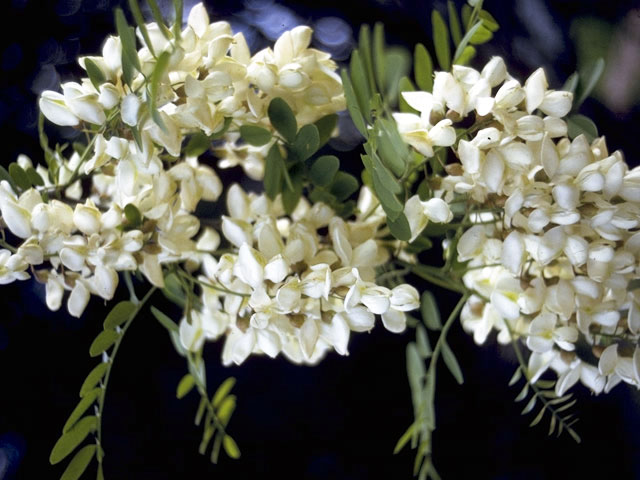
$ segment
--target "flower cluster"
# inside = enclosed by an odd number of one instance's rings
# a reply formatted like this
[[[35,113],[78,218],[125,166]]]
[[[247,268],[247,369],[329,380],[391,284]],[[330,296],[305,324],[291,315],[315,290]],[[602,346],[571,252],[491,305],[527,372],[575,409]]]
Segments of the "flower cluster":
[[[388,260],[389,253],[378,237],[385,216],[375,215],[346,222],[323,203],[311,205],[301,202],[290,218],[285,216],[279,198],[272,202],[264,195],[246,193],[236,184],[229,189],[227,198],[228,216],[222,216],[222,231],[227,240],[238,249],[236,253],[226,253],[217,258],[209,254],[203,261],[201,308],[192,310],[180,323],[180,337],[184,347],[198,352],[205,340],[227,335],[222,362],[240,364],[252,353],[262,353],[274,358],[280,351],[294,363],[316,364],[330,348],[346,356],[350,332],[370,331],[374,325],[375,315],[381,315],[384,326],[392,332],[402,332],[406,326],[405,312],[419,307],[419,295],[415,288],[404,283],[391,289],[376,285],[374,268]],[[371,195],[363,189],[359,207],[364,212]]]
[[[569,140],[564,118],[572,108],[571,92],[549,90],[543,69],[536,70],[522,85],[507,73],[503,60],[495,56],[480,73],[468,67],[454,66],[451,72],[436,72],[433,92],[404,92],[404,99],[421,114],[396,114],[399,129],[406,141],[427,156],[435,145],[453,145],[456,140],[450,118],[461,120],[475,111],[476,123],[458,143],[455,153],[460,162],[440,184],[441,192],[447,201],[465,195],[469,198],[468,220],[477,224],[466,230],[457,243],[458,261],[467,263],[463,281],[472,294],[461,313],[462,324],[480,345],[494,328],[499,331],[498,339],[502,344],[523,336],[530,351],[529,376],[534,383],[549,367],[560,375],[555,390],[559,397],[579,380],[596,393],[606,392],[622,380],[640,387],[640,349],[632,347],[640,337],[639,296],[631,281],[638,278],[640,253],[640,169],[629,170],[620,152],[609,153],[603,137],[590,143],[583,134]],[[592,352],[582,347],[577,354],[576,344],[590,345]]]

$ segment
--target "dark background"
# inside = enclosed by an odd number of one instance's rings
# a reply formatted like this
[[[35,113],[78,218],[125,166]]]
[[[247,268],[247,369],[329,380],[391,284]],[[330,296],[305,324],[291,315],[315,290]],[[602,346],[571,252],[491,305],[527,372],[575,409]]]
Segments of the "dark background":
[[[104,422],[105,474],[108,479],[171,479],[197,475],[208,478],[246,478],[250,476],[321,479],[411,478],[414,451],[391,455],[396,441],[413,419],[403,351],[412,334],[392,335],[379,326],[370,334],[353,334],[348,358],[330,354],[317,368],[299,367],[283,359],[252,357],[240,368],[225,368],[220,365],[221,343],[207,345],[205,352],[210,390],[231,374],[237,378],[238,405],[229,429],[243,451],[240,462],[223,457],[217,466],[197,453],[201,430],[192,424],[198,400],[194,392],[181,401],[175,398],[175,386],[185,372],[184,360],[176,355],[165,331],[147,312],[135,320],[118,353],[107,395]],[[582,386],[575,388],[582,445],[576,445],[570,437],[546,438],[546,425],[528,428],[532,416],[520,417],[523,405],[512,402],[519,390],[506,386],[516,365],[509,347],[497,346],[494,337],[480,349],[456,324],[449,339],[460,360],[466,381],[460,388],[445,370],[440,371],[436,399],[439,426],[434,436],[434,460],[443,478],[512,479],[563,478],[640,478],[639,393],[623,384],[607,396],[594,397]],[[5,286],[0,290],[0,479],[57,479],[65,467],[48,465],[49,453],[77,399],[82,380],[97,362],[89,357],[88,348],[110,306],[94,298],[82,319],[73,319],[64,311],[50,313],[44,303],[44,287],[31,281]],[[609,64],[601,90],[581,110],[593,118],[607,137],[610,149],[623,148],[631,165],[637,165],[640,110],[638,103],[640,11],[633,2],[519,0],[514,2],[490,0],[485,4],[502,26],[491,43],[481,48],[476,67],[494,54],[503,55],[513,76],[523,80],[538,66],[545,66],[551,86],[558,88],[575,67],[578,60],[572,39],[576,18],[591,17],[603,28],[610,24],[614,37],[609,47],[603,47],[601,31],[586,36],[593,50],[604,50]],[[2,164],[8,165],[20,152],[41,160],[36,134],[37,94],[81,75],[76,56],[99,53],[104,36],[113,32],[111,9],[126,2],[63,0],[48,1],[12,0],[3,2],[0,48],[0,134],[3,140]],[[443,2],[385,1],[262,2],[208,1],[210,17],[231,20],[235,28],[245,30],[254,50],[298,21],[316,26],[318,47],[331,48],[337,58],[345,59],[360,24],[384,20],[389,42],[412,47],[418,40],[428,44],[430,8],[446,6]],[[444,315],[453,307],[452,296],[437,291]],[[151,303],[177,316],[177,312],[157,294]],[[66,138],[71,131],[50,129],[50,137]],[[345,152],[343,162],[358,161],[357,152]]]

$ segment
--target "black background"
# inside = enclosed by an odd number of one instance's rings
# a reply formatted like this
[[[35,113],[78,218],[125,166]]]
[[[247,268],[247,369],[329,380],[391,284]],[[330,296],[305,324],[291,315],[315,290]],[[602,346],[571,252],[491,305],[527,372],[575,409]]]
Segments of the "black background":
[[[210,389],[232,374],[237,380],[238,405],[229,429],[243,451],[240,462],[223,458],[218,466],[197,454],[201,430],[192,424],[198,400],[194,392],[181,401],[175,398],[175,386],[186,370],[183,360],[175,354],[165,330],[147,313],[135,320],[117,356],[107,395],[104,423],[105,473],[108,479],[179,479],[196,474],[203,478],[246,478],[252,477],[361,479],[380,478],[410,478],[414,451],[391,455],[396,441],[413,419],[405,368],[404,348],[412,333],[392,335],[379,326],[370,334],[353,334],[348,358],[330,354],[317,368],[299,367],[283,359],[252,357],[241,367],[225,368],[220,364],[221,342],[205,348]],[[506,386],[516,363],[509,348],[496,345],[494,337],[480,349],[456,324],[449,339],[459,358],[467,382],[458,387],[445,369],[440,372],[436,398],[438,428],[434,436],[434,459],[443,478],[512,479],[563,478],[640,478],[639,393],[623,384],[607,396],[592,397],[583,386],[575,388],[582,445],[576,445],[570,437],[546,438],[546,425],[528,428],[531,418],[519,416],[523,405],[512,402],[519,390]],[[86,375],[97,362],[88,356],[88,347],[110,307],[94,298],[82,319],[73,319],[64,311],[49,313],[44,303],[44,288],[32,281],[4,286],[0,291],[0,479],[57,479],[64,467],[48,465],[48,457],[66,419],[79,399],[77,392]],[[23,152],[35,160],[41,159],[36,137],[37,93],[80,75],[75,59],[80,54],[97,54],[105,36],[113,31],[111,9],[126,2],[65,0],[45,2],[15,0],[3,2],[0,50],[0,133],[2,137],[2,162],[5,166]],[[477,65],[494,54],[504,55],[511,73],[522,80],[535,68],[534,61],[545,66],[552,87],[557,87],[575,68],[576,57],[568,35],[570,19],[587,13],[615,23],[635,5],[630,2],[570,1],[538,1],[500,2],[488,0],[487,7],[502,25],[493,42],[481,50]],[[411,1],[282,2],[308,24],[328,16],[341,17],[357,32],[360,24],[383,20],[391,43],[411,46],[418,41],[428,42],[430,2]],[[595,119],[612,149],[623,148],[630,164],[637,166],[639,107],[614,115],[596,100],[588,100],[582,111]],[[212,18],[245,19],[241,2],[217,1],[206,5]],[[536,29],[526,28],[522,18],[537,26],[546,19],[559,39],[552,57]],[[437,290],[443,315],[452,307],[454,298]],[[151,302],[177,317],[178,313],[157,294]],[[527,3],[540,17],[518,15]],[[342,161],[358,161],[357,154],[346,152]],[[69,132],[52,130],[51,135],[66,136]]]

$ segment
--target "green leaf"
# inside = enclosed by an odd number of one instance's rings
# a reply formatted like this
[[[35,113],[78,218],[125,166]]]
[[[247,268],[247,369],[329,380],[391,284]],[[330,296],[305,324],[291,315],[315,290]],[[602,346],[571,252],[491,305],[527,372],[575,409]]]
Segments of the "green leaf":
[[[432,22],[434,46],[435,47],[436,55],[440,68],[445,71],[449,70],[451,66],[451,57],[449,35],[447,27],[441,15],[437,10],[432,10]]]
[[[460,22],[456,7],[454,1],[448,0],[447,5],[448,12],[449,24],[451,35],[454,45],[458,45],[461,41],[462,35]]]
[[[575,72],[569,76],[560,90],[567,91],[571,92],[575,94],[579,81],[580,77],[578,72]]]
[[[129,301],[121,301],[113,307],[105,319],[103,326],[104,330],[114,329],[127,321],[136,310],[136,305]]]
[[[122,45],[122,54],[123,74],[125,78],[125,82],[130,85],[133,78],[133,74],[132,67],[141,72],[140,63],[136,47],[135,35],[132,28],[128,24],[125,16],[121,8],[115,8],[115,20],[117,33],[120,38]]]
[[[104,476],[102,464],[100,462],[98,465],[98,468],[96,480],[104,480]]]
[[[129,8],[139,28],[146,45],[154,58],[156,56],[145,22],[144,18],[141,11],[137,0],[128,0]]]
[[[219,420],[226,426],[232,415],[236,407],[236,399],[235,395],[228,395],[223,399],[217,412]]]
[[[161,12],[157,4],[156,0],[147,0],[147,4],[148,4],[155,22],[157,23],[166,39],[171,40],[171,33],[167,27]]]
[[[106,78],[104,74],[101,69],[97,66],[95,62],[89,58],[85,58],[84,63],[85,69],[90,80],[94,87],[99,91],[102,84],[106,82]]]
[[[385,73],[386,65],[386,60],[387,54],[385,46],[384,27],[382,22],[375,22],[373,33],[373,51],[372,55],[373,59],[373,67],[377,85],[379,90],[383,91],[385,87],[386,71]]]
[[[577,101],[574,102],[573,109],[577,110],[591,93],[597,85],[604,70],[605,62],[603,58],[599,58],[585,71],[580,74],[582,81],[580,84],[580,92]]]
[[[87,416],[78,421],[74,427],[66,433],[61,436],[53,447],[49,460],[52,465],[58,463],[65,458],[86,438],[88,434],[94,431],[97,427],[97,417],[93,416]]]
[[[390,169],[393,174],[397,177],[402,177],[405,171],[409,155],[409,150],[406,143],[404,142],[397,129],[397,124],[392,120],[381,118],[376,122],[379,128],[378,143],[378,152],[385,166]]]
[[[405,76],[400,79],[398,87],[399,93],[398,101],[399,103],[399,110],[404,113],[418,113],[416,110],[409,106],[409,105],[403,97],[401,92],[408,92],[415,91],[415,87],[411,81],[408,77]]]
[[[142,215],[138,208],[133,204],[130,203],[125,206],[124,211],[125,217],[128,223],[128,226],[134,228],[142,224]]]
[[[109,367],[109,363],[100,363],[90,372],[84,381],[80,389],[80,396],[83,397],[89,392],[93,390],[95,386],[99,383],[106,373]]]
[[[240,459],[241,453],[234,439],[230,435],[225,435],[223,439],[223,447],[228,456],[234,459]]]
[[[270,148],[265,161],[265,167],[264,184],[265,192],[269,198],[273,200],[282,190],[284,162],[282,158],[278,144],[274,143]]]
[[[169,273],[164,279],[165,286],[162,291],[166,298],[182,308],[184,308],[185,304],[185,293],[178,277],[175,273]]]
[[[466,65],[475,57],[476,51],[475,47],[471,46],[472,45],[467,45],[464,49],[461,54],[457,59],[456,63],[460,65]]]
[[[311,124],[302,127],[297,134],[291,149],[299,161],[304,161],[311,157],[319,148],[319,132],[316,126]]]
[[[37,172],[33,167],[28,167],[25,171],[30,183],[35,186],[44,186],[44,181],[43,179]]]
[[[76,423],[80,419],[90,406],[94,404],[97,399],[102,392],[102,388],[97,387],[99,388],[95,388],[86,394],[80,401],[70,415],[63,427],[63,433],[67,433]]]
[[[190,138],[185,148],[185,155],[192,157],[198,157],[208,151],[211,145],[211,141],[208,136],[201,132],[195,132]]]
[[[31,183],[25,171],[21,166],[14,162],[9,165],[9,173],[15,183],[20,189],[25,190],[29,189],[31,187]]]
[[[531,427],[532,427],[538,424],[542,419],[546,410],[546,408],[544,407],[542,407],[538,414],[532,421],[529,425]]]
[[[424,45],[420,43],[415,45],[414,54],[414,67],[416,84],[421,91],[431,92],[433,88],[433,64],[431,56]]]
[[[535,396],[536,395],[532,396],[527,404],[521,412],[521,416],[527,414],[532,411],[535,406],[537,397]]]
[[[360,57],[359,51],[356,48],[352,53],[350,61],[350,74],[353,87],[358,104],[366,119],[369,120],[368,108],[372,93],[369,87],[365,71],[365,68]]]
[[[360,26],[358,48],[362,55],[362,61],[366,71],[366,76],[371,92],[373,93],[377,92],[373,67],[373,59],[371,38],[369,25],[364,24]]]
[[[319,148],[326,144],[329,140],[338,123],[338,115],[334,114],[329,114],[317,120],[314,124],[318,130],[319,136]]]
[[[397,442],[393,452],[394,455],[400,452],[403,448],[408,442],[411,438],[416,428],[415,424],[412,424],[404,433]]]
[[[396,219],[403,210],[403,205],[387,187],[381,179],[380,168],[384,169],[384,167],[378,159],[377,162],[380,167],[374,167],[374,164],[369,155],[360,155],[366,168],[371,172],[372,176],[374,190],[383,208],[389,219]],[[392,182],[391,186],[395,189],[397,184],[392,177]],[[391,176],[391,175],[387,170],[386,175]]]
[[[344,68],[341,71],[341,77],[348,111],[354,124],[358,130],[365,138],[368,137],[367,129],[364,117],[358,103],[348,72]]]
[[[180,381],[177,387],[176,396],[178,399],[182,399],[185,396],[192,390],[196,383],[195,379],[192,375],[188,373],[188,374],[184,375]]]
[[[175,22],[173,26],[174,34],[175,38],[179,40],[181,38],[181,34],[183,14],[183,0],[173,0],[174,7],[175,13]]]
[[[4,180],[8,182],[11,186],[14,191],[16,190],[16,186],[14,181],[10,174],[9,173],[4,167],[0,165],[0,180]]]
[[[390,218],[387,219],[387,224],[393,236],[399,240],[404,241],[408,241],[411,237],[411,231],[410,226],[406,217],[404,213],[400,213],[398,217],[393,220]]]
[[[118,338],[119,334],[113,330],[104,330],[95,338],[90,347],[90,356],[93,357],[97,356],[101,354],[112,346]]]
[[[275,97],[270,103],[268,107],[268,116],[273,127],[282,135],[286,142],[291,144],[295,141],[297,130],[297,122],[294,114],[287,102],[279,97]]]
[[[418,395],[422,388],[422,384],[425,378],[426,374],[424,363],[418,352],[415,342],[410,342],[406,348],[406,359],[407,371],[409,382],[413,392],[418,392]]]
[[[514,374],[507,385],[512,386],[514,385],[519,381],[522,376],[522,368],[520,367],[518,367],[514,373]]]
[[[151,311],[154,316],[163,327],[170,331],[178,332],[179,329],[177,324],[169,317],[155,307],[151,305]]]
[[[324,187],[330,185],[339,169],[340,163],[338,157],[331,155],[325,155],[317,158],[312,165],[309,172],[309,176],[314,185]]]
[[[421,304],[420,309],[423,321],[427,327],[432,330],[441,330],[442,326],[440,314],[434,295],[429,291],[424,291],[421,297]]]
[[[291,168],[289,172],[290,181],[293,188],[287,188],[282,190],[282,203],[286,213],[291,214],[295,209],[301,197],[303,185],[302,178],[302,169],[305,167],[301,164],[294,164]]]
[[[402,193],[402,188],[398,181],[382,162],[377,155],[371,155],[371,160],[373,168],[374,180],[377,177],[382,186],[389,192],[393,194],[398,194]]]
[[[219,386],[212,398],[212,405],[214,408],[218,408],[223,400],[226,398],[236,383],[236,379],[233,377],[229,377]]]
[[[244,141],[251,145],[256,146],[262,146],[267,144],[271,140],[272,136],[271,132],[264,128],[256,125],[242,125],[240,128],[240,134]]]
[[[475,45],[483,44],[489,41],[493,38],[493,34],[484,24],[480,24],[482,25],[477,29],[473,35],[469,40],[469,43]]]
[[[355,192],[358,190],[359,186],[357,179],[352,175],[342,171],[338,171],[335,175],[332,183],[329,189],[330,193],[335,196],[338,202],[343,202]]]
[[[524,387],[522,389],[515,399],[515,402],[519,402],[523,400],[527,396],[529,387],[529,383],[525,383]]]
[[[162,118],[157,110],[157,100],[160,83],[164,76],[168,66],[171,53],[168,51],[164,51],[158,58],[150,79],[150,85],[149,108],[154,121],[163,131],[167,132],[167,128]]]
[[[444,362],[453,376],[461,386],[464,382],[463,375],[457,360],[453,352],[446,341],[442,341],[442,354]]]
[[[65,470],[60,479],[61,480],[78,480],[87,468],[94,456],[96,451],[96,445],[87,445],[77,452]]]
[[[401,78],[409,73],[411,66],[411,56],[408,50],[403,47],[391,47],[386,50],[385,61],[385,70],[386,100],[389,105],[395,105],[397,101],[398,89],[398,84]]]
[[[482,25],[482,22],[478,22],[470,29],[467,32],[464,36],[461,41],[458,45],[454,54],[454,63],[457,63],[462,56],[466,47],[467,47],[470,42],[471,38],[475,35]]]
[[[597,127],[593,121],[587,117],[581,114],[573,114],[566,118],[569,138],[573,139],[582,134],[584,134],[589,142],[592,142],[598,135]]]
[[[416,328],[416,343],[418,352],[421,357],[425,359],[431,357],[432,351],[428,337],[427,331],[422,325],[418,324]]]
[[[489,30],[493,33],[499,29],[499,25],[493,16],[486,10],[481,10],[478,15],[479,19],[483,21],[483,25]]]

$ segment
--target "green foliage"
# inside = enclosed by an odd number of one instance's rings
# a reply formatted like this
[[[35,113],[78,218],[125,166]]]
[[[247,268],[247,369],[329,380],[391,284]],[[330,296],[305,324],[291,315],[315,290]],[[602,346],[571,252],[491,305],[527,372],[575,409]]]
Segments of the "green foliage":
[[[323,117],[316,121],[314,124],[318,130],[319,136],[319,143],[318,148],[324,146],[329,140],[331,136],[337,125],[338,119],[338,115],[334,114],[330,114]]]
[[[426,48],[423,44],[419,43],[415,45],[414,54],[414,75],[416,84],[421,91],[431,92],[433,88],[433,63],[431,56]]]
[[[180,381],[177,387],[176,396],[179,400],[184,397],[192,390],[196,383],[195,378],[191,374],[187,373]]]
[[[589,142],[591,142],[598,137],[598,131],[597,127],[593,121],[587,117],[581,114],[572,114],[566,118],[569,139],[573,139],[582,134],[584,134]]]
[[[444,70],[449,70],[451,66],[451,56],[449,34],[448,29],[441,14],[437,10],[433,10],[431,15],[433,34],[433,40],[436,53],[436,57],[440,66]]]
[[[52,465],[58,463],[68,456],[79,444],[83,442],[90,433],[96,430],[98,422],[96,416],[87,416],[78,421],[71,429],[60,437],[52,449],[49,460]]]
[[[108,370],[110,365],[107,363],[100,363],[92,370],[86,378],[82,385],[80,389],[80,396],[83,397],[93,390],[96,386],[102,379]]]
[[[114,306],[105,319],[102,327],[106,330],[114,329],[129,320],[136,310],[136,306],[133,302],[126,300],[128,301],[122,301]]]
[[[157,59],[156,64],[151,75],[150,84],[150,90],[148,98],[148,102],[149,110],[154,121],[163,131],[167,132],[167,128],[157,108],[157,100],[160,83],[166,72],[169,62],[171,56],[171,52],[165,50]]]
[[[86,71],[90,80],[96,89],[99,90],[100,87],[106,80],[105,76],[101,69],[96,65],[94,61],[89,58],[85,58],[84,63]]]
[[[124,214],[127,221],[126,229],[133,229],[137,228],[142,224],[143,218],[141,213],[137,207],[133,204],[130,203],[125,206],[124,210]]]
[[[270,121],[273,126],[282,136],[286,142],[290,144],[295,141],[297,130],[297,121],[293,112],[285,100],[276,96],[270,103],[268,107],[268,116]]]
[[[316,159],[312,165],[309,173],[310,179],[315,186],[325,187],[331,184],[335,176],[339,169],[340,163],[338,157],[331,155],[324,155]]]
[[[22,190],[26,190],[31,187],[31,183],[27,174],[25,170],[21,166],[14,162],[9,165],[9,172],[8,172],[13,180],[14,184],[18,186]]]
[[[211,144],[211,141],[208,136],[201,132],[195,132],[190,138],[185,148],[185,155],[188,156],[198,157],[206,152],[209,148]]]
[[[311,157],[319,149],[319,132],[317,126],[310,124],[302,127],[298,132],[291,148],[292,153],[293,153],[298,161],[304,161]]]
[[[166,315],[155,307],[151,305],[151,311],[154,316],[162,326],[170,332],[178,332],[178,325]]]
[[[432,330],[441,330],[442,328],[440,313],[437,303],[433,294],[430,291],[426,290],[422,293],[421,300],[420,310],[423,321],[427,327]]]
[[[91,345],[89,352],[92,357],[98,356],[110,348],[116,341],[120,335],[114,330],[103,330],[94,340]]]
[[[126,84],[130,87],[133,79],[134,70],[141,71],[140,63],[136,47],[135,35],[132,27],[129,26],[123,11],[121,8],[115,8],[115,21],[117,33],[120,38],[122,45],[122,58],[123,78]]]
[[[77,480],[84,473],[96,452],[96,445],[87,445],[78,451],[67,467],[62,475],[60,480]]]
[[[240,134],[243,140],[249,144],[255,146],[261,146],[265,145],[270,141],[272,137],[271,132],[264,128],[256,125],[242,125],[240,128]]]

